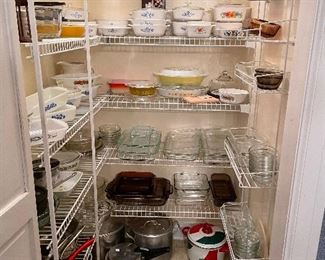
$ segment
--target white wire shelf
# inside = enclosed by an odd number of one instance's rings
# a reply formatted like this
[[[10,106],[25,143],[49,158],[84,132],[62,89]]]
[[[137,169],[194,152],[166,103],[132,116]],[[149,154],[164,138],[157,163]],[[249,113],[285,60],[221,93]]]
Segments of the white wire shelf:
[[[109,210],[112,217],[135,217],[150,218],[157,217],[161,218],[190,219],[220,219],[219,208],[214,205],[212,200],[210,198],[206,203],[202,204],[181,205],[177,204],[174,198],[169,198],[164,206],[154,206],[122,205],[116,205],[113,201]]]
[[[255,69],[259,67],[269,68],[273,69],[277,69],[278,68],[274,65],[267,62],[257,61],[252,61],[250,62],[241,62],[235,65],[235,70],[234,75],[238,78],[244,83],[251,87],[252,90],[258,94],[282,94],[287,92],[287,89],[284,88],[285,75],[283,75],[283,79],[281,84],[278,89],[274,90],[271,90],[261,89],[257,87],[257,79],[254,74],[255,74]],[[275,73],[273,74],[268,74],[268,76],[276,75],[280,75]]]
[[[109,152],[109,149],[105,147],[100,150],[101,151],[96,152],[96,171],[98,175],[104,164]],[[89,156],[84,156],[79,165],[79,170],[91,173],[92,171],[92,160],[91,155]]]
[[[228,104],[214,103],[192,104],[188,103],[180,98],[168,98],[159,96],[151,98],[147,100],[139,101],[128,96],[122,95],[107,95],[105,100],[103,101],[104,105],[103,108],[118,110],[137,110],[160,111],[181,111],[198,112],[202,111],[213,112],[223,111],[234,112],[242,112],[249,113],[249,104]]]
[[[55,213],[56,216],[57,232],[58,241],[60,241],[72,220],[75,215],[79,209],[90,188],[92,185],[92,176],[90,175],[84,174],[79,182],[73,190],[69,196],[64,197],[59,201],[59,205]],[[41,245],[47,245],[49,249],[52,244],[52,239],[50,223],[43,228],[39,230],[40,237],[40,241]]]
[[[267,252],[267,246],[265,232],[262,231],[260,226],[256,226],[246,203],[224,203],[220,208],[220,215],[223,225],[227,241],[229,248],[230,256],[232,260],[240,260],[243,258],[240,258],[235,255],[233,247],[234,243],[234,233],[237,227],[244,226],[252,225],[256,228],[253,229],[259,233],[260,241],[260,247],[258,251],[259,257],[251,258],[245,258],[245,260],[266,260],[270,259],[266,256]]]
[[[234,39],[219,38],[215,37],[203,38],[194,38],[174,36],[150,37],[126,36],[101,36],[101,44],[104,45],[104,44],[112,46],[116,45],[133,46],[153,46],[157,47],[162,46],[166,47],[167,46],[180,47],[184,46],[191,47],[246,47],[246,37]]]
[[[62,53],[81,49],[85,48],[86,42],[85,38],[57,38],[55,39],[46,39],[40,42],[38,42],[38,44],[40,51],[40,56],[44,56]],[[100,36],[90,37],[90,46],[97,46],[100,42]],[[23,43],[24,46],[30,48],[30,55],[25,58],[29,59],[32,58],[32,48],[33,48],[31,43]]]
[[[66,133],[64,138],[61,140],[53,143],[49,145],[49,153],[51,158],[56,152],[57,152],[75,135],[83,126],[89,122],[90,117],[90,113],[89,111],[82,115],[77,115],[76,118],[72,121],[68,123],[69,127],[69,128]],[[106,98],[104,97],[98,96],[94,101],[94,105],[93,110],[95,115],[100,110],[103,104],[102,101]],[[32,153],[34,156],[38,158],[43,157],[44,153],[44,149],[42,145],[38,146],[32,147]]]
[[[227,138],[224,143],[226,153],[227,153],[230,163],[234,171],[239,184],[239,188],[250,189],[272,188],[276,186],[277,181],[277,177],[278,171],[276,170],[269,172],[250,172],[247,159],[243,154],[239,154],[238,149],[236,144],[236,140],[240,139],[244,136],[237,136],[234,138]],[[259,180],[263,179],[263,176],[267,176],[268,181],[264,183]]]
[[[117,148],[108,148],[108,152],[107,157],[104,164],[113,165],[131,165],[148,166],[152,165],[157,166],[173,166],[194,167],[217,168],[231,168],[228,160],[220,160],[220,162],[216,164],[205,164],[202,158],[193,161],[183,160],[169,159],[164,157],[163,150],[163,143],[161,143],[159,152],[155,156],[154,160],[145,160],[145,158],[142,160],[121,160],[118,156]]]

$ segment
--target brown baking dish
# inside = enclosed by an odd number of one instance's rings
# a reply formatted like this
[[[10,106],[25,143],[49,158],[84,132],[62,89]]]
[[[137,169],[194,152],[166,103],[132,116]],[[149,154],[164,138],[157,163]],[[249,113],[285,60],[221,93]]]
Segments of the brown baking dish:
[[[214,204],[218,207],[222,206],[223,203],[227,202],[231,202],[235,201],[237,197],[230,177],[226,174],[212,174],[210,184],[212,193],[214,200]]]

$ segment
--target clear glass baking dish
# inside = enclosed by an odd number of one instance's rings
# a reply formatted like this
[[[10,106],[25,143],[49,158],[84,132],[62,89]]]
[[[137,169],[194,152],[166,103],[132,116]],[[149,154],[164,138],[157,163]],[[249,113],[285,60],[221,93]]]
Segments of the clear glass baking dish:
[[[229,132],[227,129],[217,128],[212,128],[208,129],[203,129],[202,132],[202,141],[203,159],[204,163],[209,164],[215,164],[219,163],[228,162],[228,157],[226,152],[224,148],[224,141],[229,134]]]
[[[194,160],[198,158],[200,150],[201,142],[201,134],[199,130],[195,129],[180,129],[176,130],[170,131],[167,135],[164,148],[164,152],[165,156],[169,159],[184,160]]]

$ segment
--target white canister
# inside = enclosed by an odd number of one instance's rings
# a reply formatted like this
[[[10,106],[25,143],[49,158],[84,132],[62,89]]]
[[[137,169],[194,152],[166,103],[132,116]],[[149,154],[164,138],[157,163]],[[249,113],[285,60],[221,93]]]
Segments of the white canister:
[[[196,260],[200,259],[205,260],[205,259],[224,260],[224,255],[229,251],[225,236],[223,230],[214,225],[207,223],[203,223],[195,225],[190,228],[183,228],[183,233],[187,234],[188,242],[188,256],[190,260]]]

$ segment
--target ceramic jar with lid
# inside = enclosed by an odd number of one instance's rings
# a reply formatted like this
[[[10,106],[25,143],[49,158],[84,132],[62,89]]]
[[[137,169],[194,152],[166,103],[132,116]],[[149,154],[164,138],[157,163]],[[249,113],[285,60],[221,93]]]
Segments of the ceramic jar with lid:
[[[213,79],[211,80],[209,85],[210,91],[219,90],[217,89],[224,88],[237,88],[237,86],[235,80],[230,76],[228,71],[224,71],[217,77],[219,78]]]
[[[210,259],[219,260],[223,260],[225,255],[229,251],[226,239],[225,234],[223,230],[212,224],[206,223],[202,223],[192,226],[191,228],[187,227],[183,228],[183,233],[187,235],[188,245],[188,256],[190,260],[204,259],[206,260]]]

